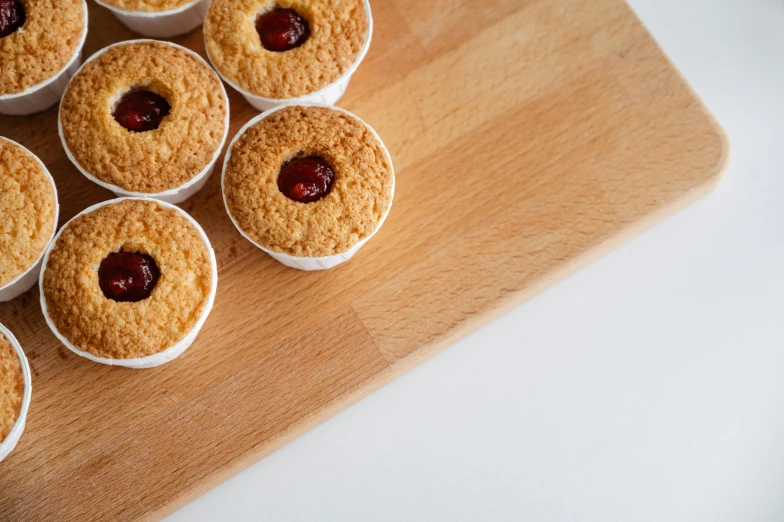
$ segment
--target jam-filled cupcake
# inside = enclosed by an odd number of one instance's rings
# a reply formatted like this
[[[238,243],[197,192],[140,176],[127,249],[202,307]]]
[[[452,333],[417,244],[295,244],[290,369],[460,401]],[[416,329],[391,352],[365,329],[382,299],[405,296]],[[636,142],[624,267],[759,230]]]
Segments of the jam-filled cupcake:
[[[228,132],[229,104],[222,82],[207,63],[194,52],[171,43],[148,40],[137,40],[113,45],[100,51],[88,60],[71,81],[61,102],[59,122],[61,139],[68,157],[86,177],[121,196],[148,196],[178,204],[197,192],[206,182],[220,153]]]
[[[44,252],[55,233],[58,216],[57,193],[54,182],[43,163],[27,149],[10,140],[0,137],[0,302],[7,301],[29,290],[37,281]]]
[[[156,38],[169,38],[189,32],[202,24],[211,0],[96,0],[96,2],[110,10],[120,22],[130,29],[144,36]]]
[[[242,235],[275,259],[287,266],[304,270],[317,270],[331,268],[350,259],[381,227],[391,207],[394,193],[395,179],[390,154],[374,130],[356,116],[342,109],[319,105],[279,107],[257,116],[238,133],[227,152],[222,179],[225,205],[232,220]]]
[[[31,374],[28,362],[17,340],[7,328],[0,324],[0,462],[15,448],[23,432],[32,392]]]
[[[213,0],[204,23],[205,46],[209,57],[224,80],[240,92],[252,106],[260,110],[267,110],[283,103],[298,103],[309,102],[335,104],[344,93],[352,75],[368,51],[372,35],[372,17],[368,0]]]
[[[58,234],[44,258],[44,269],[41,275],[41,305],[48,325],[65,346],[80,355],[100,363],[137,368],[148,368],[166,363],[178,356],[192,344],[212,307],[217,284],[217,272],[215,256],[207,236],[195,220],[176,206],[153,199],[123,198],[101,203],[89,208],[67,223]]]
[[[11,115],[23,115],[41,111],[58,103],[71,77],[79,67],[82,49],[87,33],[87,8],[85,0],[0,0],[0,113]]]

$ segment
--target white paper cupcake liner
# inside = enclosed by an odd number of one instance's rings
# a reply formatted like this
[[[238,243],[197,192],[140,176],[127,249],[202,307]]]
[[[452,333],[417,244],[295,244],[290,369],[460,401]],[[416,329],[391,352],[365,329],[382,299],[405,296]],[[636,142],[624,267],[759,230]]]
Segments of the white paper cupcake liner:
[[[70,150],[64,137],[61,119],[58,113],[58,132],[62,144],[68,158],[83,175],[91,181],[111,191],[119,197],[129,197],[152,198],[169,203],[176,204],[182,203],[198,192],[207,182],[211,174],[226,142],[228,136],[230,121],[230,109],[228,97],[224,86],[219,81],[226,104],[224,132],[220,144],[215,151],[209,164],[199,173],[190,180],[176,188],[156,193],[146,193],[129,191],[115,185],[100,180],[82,166],[78,162]],[[142,39],[114,43],[97,52],[84,62],[83,67],[109,49],[116,46],[152,41],[169,45],[183,50],[198,59],[200,63],[212,70],[211,66],[198,54],[182,46],[169,42],[160,42],[156,40]]]
[[[282,105],[303,105],[309,103],[314,103],[328,105],[333,105],[337,103],[346,91],[353,75],[364,59],[369,49],[373,34],[373,18],[369,0],[363,0],[368,19],[368,32],[367,37],[361,48],[359,55],[352,65],[339,79],[323,88],[307,95],[291,98],[270,98],[256,95],[243,89],[227,78],[221,72],[214,64],[205,41],[205,47],[208,57],[214,68],[225,82],[241,94],[252,107],[263,112]]]
[[[118,203],[125,200],[152,200],[152,198],[118,198],[105,201],[89,207],[78,214],[62,227],[46,251],[43,261],[43,268],[39,279],[40,301],[41,307],[46,323],[57,338],[71,351],[90,360],[103,364],[138,369],[143,369],[155,367],[165,364],[175,359],[189,348],[194,341],[212,309],[217,288],[218,274],[216,257],[208,237],[198,222],[185,211],[174,205],[158,200],[154,200],[162,206],[176,210],[186,218],[197,229],[209,251],[212,273],[212,281],[210,293],[205,307],[193,328],[183,339],[165,350],[155,354],[143,357],[124,359],[115,359],[100,357],[79,349],[60,333],[48,314],[48,309],[43,289],[44,276],[50,253],[62,232],[73,220],[82,215],[90,213],[106,205]]]
[[[395,182],[394,169],[390,153],[379,136],[373,128],[363,120],[349,111],[338,107],[315,103],[301,103],[278,106],[253,118],[243,126],[233,139],[226,153],[222,170],[221,185],[225,209],[235,227],[244,238],[285,266],[305,271],[312,271],[329,269],[339,265],[351,259],[356,252],[380,230],[391,210],[395,191]],[[367,237],[357,243],[344,253],[320,257],[307,257],[295,256],[271,250],[261,245],[254,240],[240,227],[229,209],[226,197],[225,184],[226,169],[235,144],[248,128],[277,111],[291,105],[308,106],[319,106],[342,112],[358,120],[368,129],[381,145],[393,170],[392,183],[392,192],[389,206],[373,232]]]
[[[148,12],[124,10],[107,4],[99,0],[95,0],[98,4],[110,10],[121,23],[131,30],[144,36],[154,38],[169,38],[187,33],[202,25],[211,0],[195,0],[178,8],[170,10],[157,12]]]
[[[71,78],[80,67],[82,55],[82,49],[88,33],[88,17],[87,4],[83,0],[84,26],[83,33],[74,54],[67,64],[56,74],[45,81],[31,87],[20,93],[0,95],[0,114],[13,115],[27,115],[42,111],[49,108],[59,102]]]
[[[30,367],[27,359],[18,341],[15,337],[4,325],[0,324],[0,334],[4,335],[9,341],[20,360],[23,374],[24,386],[22,405],[17,419],[8,435],[4,440],[0,442],[0,461],[4,460],[15,448],[24,430],[32,394],[32,377]]]
[[[33,265],[10,282],[5,285],[0,287],[0,302],[4,302],[9,301],[26,292],[32,288],[38,280],[42,264],[44,253],[50,244],[56,233],[59,216],[59,201],[57,189],[55,182],[45,165],[38,157],[22,145],[7,138],[0,137],[0,140],[5,140],[18,146],[24,150],[34,158],[42,168],[45,175],[52,185],[55,199],[54,225],[51,233],[46,245]]]

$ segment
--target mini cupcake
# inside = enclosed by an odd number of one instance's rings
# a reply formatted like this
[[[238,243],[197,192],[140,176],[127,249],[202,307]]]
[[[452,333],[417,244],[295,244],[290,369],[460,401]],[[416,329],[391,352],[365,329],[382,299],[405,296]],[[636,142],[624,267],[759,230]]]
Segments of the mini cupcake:
[[[217,270],[215,256],[207,236],[195,220],[179,208],[157,200],[138,198],[127,198],[107,201],[86,209],[63,227],[46,253],[40,281],[41,304],[47,324],[65,346],[79,355],[100,363],[135,368],[149,368],[169,362],[185,351],[193,342],[211,310],[217,285]]]
[[[26,115],[47,109],[59,101],[70,79],[79,67],[82,48],[86,39],[88,22],[86,1],[82,0],[0,0],[0,113],[11,115]]]
[[[55,184],[43,163],[29,151],[17,143],[0,137],[0,302],[8,301],[29,290],[38,279],[43,255],[55,232],[58,218],[58,204]]]
[[[390,210],[394,194],[395,178],[389,153],[374,130],[350,112],[335,107],[309,105],[279,107],[255,117],[238,133],[227,152],[222,179],[224,201],[230,217],[242,235],[282,264],[303,270],[317,270],[330,268],[348,260],[379,230]]]
[[[285,103],[300,103],[309,102],[335,104],[344,93],[353,74],[368,51],[372,35],[372,17],[369,3],[365,0],[213,0],[204,25],[205,43],[208,56],[223,79],[242,94],[253,107],[263,111]]]
[[[23,432],[32,393],[31,374],[28,362],[18,342],[8,329],[0,323],[0,462],[13,451]]]
[[[72,79],[60,105],[59,131],[67,156],[86,177],[121,196],[149,196],[173,203],[182,202],[200,189],[206,182],[219,156],[228,133],[229,103],[222,82],[206,62],[195,53],[178,45],[150,40],[137,40],[113,45],[93,55]]]
[[[169,38],[190,32],[202,24],[211,0],[96,0],[96,2],[110,10],[118,20],[131,30],[145,36],[155,38]]]

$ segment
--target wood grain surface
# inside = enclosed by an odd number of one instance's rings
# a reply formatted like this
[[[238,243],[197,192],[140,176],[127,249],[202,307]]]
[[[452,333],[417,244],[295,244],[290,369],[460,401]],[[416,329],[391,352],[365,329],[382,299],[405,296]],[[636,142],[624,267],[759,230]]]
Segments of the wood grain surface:
[[[0,520],[154,520],[178,508],[466,334],[706,193],[718,179],[728,152],[723,134],[622,0],[432,0],[374,0],[376,28],[372,48],[340,104],[369,122],[387,142],[397,169],[397,194],[390,217],[380,233],[348,264],[324,273],[304,273],[282,267],[242,238],[231,225],[220,196],[218,175],[183,207],[204,226],[217,253],[220,277],[215,307],[196,343],[176,362],[153,370],[136,371],[97,365],[66,350],[47,329],[39,308],[37,289],[0,307],[0,320],[16,334],[28,354],[34,374],[34,391],[26,431],[16,451],[0,465]],[[61,224],[85,207],[112,196],[80,175],[66,158],[56,133],[56,108],[28,118],[1,117],[0,134],[19,141],[41,157],[56,178],[61,200]],[[113,42],[136,37],[92,1],[86,56]],[[256,113],[231,89],[231,136]],[[205,55],[199,30],[175,40]]]

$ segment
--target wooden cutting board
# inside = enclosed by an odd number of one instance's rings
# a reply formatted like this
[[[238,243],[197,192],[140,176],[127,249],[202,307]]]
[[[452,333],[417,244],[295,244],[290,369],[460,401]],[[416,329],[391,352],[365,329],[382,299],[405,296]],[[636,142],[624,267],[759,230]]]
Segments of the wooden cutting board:
[[[341,104],[373,125],[389,146],[397,171],[397,198],[385,227],[350,263],[324,273],[304,273],[282,267],[242,238],[232,226],[224,210],[216,175],[202,192],[181,206],[203,224],[217,252],[220,276],[215,307],[196,343],[179,360],[158,369],[138,371],[102,366],[71,354],[49,332],[40,313],[37,289],[0,308],[0,321],[14,331],[28,354],[34,374],[34,392],[26,431],[16,451],[0,465],[0,520],[129,520],[158,518],[178,508],[475,329],[706,193],[717,181],[728,151],[722,132],[622,0],[432,0],[374,0],[376,29],[371,49]],[[62,205],[61,222],[111,194],[83,178],[65,157],[56,132],[56,108],[28,118],[1,117],[0,134],[23,143],[44,160],[57,181]],[[91,3],[86,56],[113,42],[134,38],[106,10]],[[232,90],[232,135],[256,113]],[[201,31],[174,40],[204,54]]]

